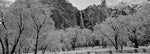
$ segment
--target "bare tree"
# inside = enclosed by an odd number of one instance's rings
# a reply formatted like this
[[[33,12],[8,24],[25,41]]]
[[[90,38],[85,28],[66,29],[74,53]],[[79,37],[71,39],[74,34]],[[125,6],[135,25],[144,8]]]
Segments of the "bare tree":
[[[9,53],[8,49],[9,51],[9,46],[5,44],[7,43],[8,45],[8,36],[6,32],[5,34],[5,38],[1,39],[3,38],[1,36],[0,41],[2,46],[3,54],[7,53],[8,51]],[[7,31],[7,28],[5,24],[4,18],[4,14],[1,10],[1,15],[2,13],[1,18],[2,16],[1,21],[3,28],[1,29],[5,29],[3,30]],[[6,45],[6,50],[5,48]],[[4,40],[4,41],[3,42],[3,40]]]
[[[34,10],[30,9],[31,13],[31,17],[33,22],[33,26],[35,30],[36,34],[36,38],[35,41],[36,39],[35,44],[35,54],[37,54],[39,41],[40,37],[41,36],[43,35],[39,33],[43,33],[41,32],[43,27],[45,26],[47,18],[46,13],[45,14],[44,10],[39,10],[39,12],[34,12]],[[43,18],[39,18],[41,17],[38,15],[43,14],[40,16],[45,16]],[[37,15],[35,14],[40,13]]]
[[[20,40],[21,37],[21,35],[23,32],[24,31],[24,27],[25,26],[23,21],[22,13],[19,13],[19,17],[14,15],[14,17],[12,21],[8,21],[8,18],[6,18],[4,12],[3,11],[1,17],[2,17],[1,21],[3,28],[5,30],[6,33],[5,33],[5,38],[4,39],[5,41],[4,42],[5,44],[3,44],[3,48],[4,48],[5,45],[6,49],[3,49],[4,52],[3,53],[5,54],[5,50],[6,50],[6,54],[9,54],[10,53],[13,54],[15,52],[16,48]],[[9,46],[9,39],[8,36],[10,35],[8,33],[10,28],[7,27],[12,25],[10,24],[9,25],[7,24],[8,22],[13,23],[12,21],[15,20],[16,23],[14,23],[17,27],[16,27],[19,32],[18,32],[18,36],[15,39],[14,43],[13,43],[12,50],[11,51]],[[6,26],[6,23],[8,26]],[[8,13],[9,13],[9,12]],[[8,14],[9,15],[9,14]],[[2,43],[2,42],[1,42]]]
[[[18,37],[17,37],[16,41],[15,41],[11,51],[11,54],[13,54],[14,53],[19,42],[23,32],[24,31],[25,23],[23,20],[23,18],[22,13],[18,14],[20,15],[18,19],[16,20],[19,22],[17,22],[19,33]]]
[[[133,27],[133,26],[127,29],[129,31],[126,31],[131,33],[128,33],[129,37],[128,38],[133,44],[134,49],[135,48],[138,48],[139,44],[138,43],[138,34],[137,36],[138,32],[138,28],[136,27]]]
[[[119,42],[119,38],[121,35],[122,31],[124,28],[125,25],[127,25],[122,22],[121,21],[119,18],[114,19],[116,18],[107,18],[109,19],[105,19],[107,20],[98,26],[100,28],[96,28],[100,31],[97,32],[99,33],[103,36],[107,38],[112,44],[115,48],[117,51],[119,49],[119,45],[122,46],[119,44],[120,40]]]

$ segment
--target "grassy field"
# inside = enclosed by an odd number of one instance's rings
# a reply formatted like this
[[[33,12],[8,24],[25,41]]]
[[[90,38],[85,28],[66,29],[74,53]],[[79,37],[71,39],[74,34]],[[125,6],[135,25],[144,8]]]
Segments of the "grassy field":
[[[113,47],[111,48],[112,47],[108,48],[101,48],[97,47],[91,48],[92,47],[84,48],[76,48],[78,49],[74,51],[60,52],[55,52],[53,53],[47,52],[44,54],[150,54],[150,47],[143,47],[141,46],[140,48],[136,49],[137,48],[128,47],[124,47],[124,50],[122,51],[116,51]],[[40,51],[38,54],[42,54]],[[27,53],[30,54],[35,54],[33,53]]]

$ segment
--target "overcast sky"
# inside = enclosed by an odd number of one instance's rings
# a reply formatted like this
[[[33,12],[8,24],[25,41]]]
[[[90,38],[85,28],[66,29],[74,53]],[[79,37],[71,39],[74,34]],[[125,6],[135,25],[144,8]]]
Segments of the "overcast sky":
[[[74,6],[78,8],[80,10],[84,9],[90,5],[96,4],[100,4],[101,2],[101,0],[67,0],[73,4],[73,6]],[[122,1],[128,2],[131,3],[141,3],[142,1],[146,1],[144,0],[106,0],[108,6],[113,6]],[[16,1],[14,0],[9,0],[12,1]]]
[[[96,4],[100,4],[101,2],[101,0],[67,0],[69,1],[76,7],[80,10],[84,9],[90,5]],[[140,3],[144,1],[147,1],[145,0],[106,0],[108,6],[113,6],[117,4],[122,1],[124,2],[135,3]]]
[[[13,1],[14,2],[16,0],[6,0],[9,1]]]
[[[101,2],[101,0],[69,0],[70,2],[80,10],[84,9],[90,5],[96,4],[100,4]],[[109,5],[113,5],[121,1],[122,0],[106,0],[107,4]]]
[[[85,8],[90,5],[95,4],[100,4],[100,0],[68,0],[75,6],[79,8],[77,9],[81,9],[80,10]]]

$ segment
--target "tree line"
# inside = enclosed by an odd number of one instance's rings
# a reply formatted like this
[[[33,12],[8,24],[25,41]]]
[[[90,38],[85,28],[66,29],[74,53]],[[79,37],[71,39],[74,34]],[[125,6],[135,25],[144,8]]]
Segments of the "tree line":
[[[85,47],[90,47],[99,46],[103,48],[109,47],[112,46],[117,50],[121,50],[124,48],[122,47],[130,46],[136,48],[138,48],[140,46],[147,46],[149,45],[150,37],[150,26],[149,22],[150,20],[149,15],[150,5],[146,4],[134,14],[123,16],[125,15],[120,15],[117,17],[107,17],[103,22],[93,25],[93,29],[91,30],[92,29],[82,28],[81,30],[80,26],[68,27],[70,28],[56,29],[55,26],[57,24],[54,18],[53,20],[53,17],[54,17],[53,13],[58,14],[56,18],[60,17],[59,16],[60,13],[61,15],[61,17],[66,15],[64,15],[59,12],[55,11],[55,9],[59,10],[61,8],[53,6],[53,3],[47,4],[42,4],[43,0],[17,0],[15,3],[8,7],[2,6],[1,5],[0,16],[1,20],[0,29],[0,39],[1,49],[3,53],[4,54],[9,54],[20,53],[18,54],[25,53],[33,53],[37,54],[37,52],[42,51],[43,54],[47,51],[53,52],[66,51],[72,50],[76,50],[76,48]],[[46,0],[49,1],[55,1],[57,5],[59,1],[55,0]],[[58,25],[63,27],[63,24],[58,24]],[[66,23],[64,21],[60,20],[61,21],[64,23]],[[66,10],[64,10],[63,14]],[[60,10],[62,11],[64,9]],[[62,18],[65,19],[67,18]],[[71,25],[73,24],[68,24]]]

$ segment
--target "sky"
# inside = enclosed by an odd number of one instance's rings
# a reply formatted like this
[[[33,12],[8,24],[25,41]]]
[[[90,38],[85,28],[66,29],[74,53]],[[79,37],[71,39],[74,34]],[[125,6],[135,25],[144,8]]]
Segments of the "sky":
[[[101,0],[67,0],[72,3],[74,7],[75,6],[76,7],[80,10],[84,9],[90,5],[96,4],[100,4],[101,2]],[[143,1],[147,1],[145,0],[106,0],[107,6],[114,6],[120,2],[121,2],[124,1],[122,2],[135,3],[142,3]]]
[[[14,2],[16,0],[6,0],[9,1],[13,1]]]
[[[96,4],[96,5],[101,3],[101,0],[68,0],[69,2],[73,4],[73,6],[77,7],[79,10],[82,10],[86,8],[90,5]],[[107,6],[114,6],[120,2],[125,1],[123,2],[134,3],[142,3],[143,1],[147,1],[145,0],[106,0]],[[8,0],[11,1],[16,1],[14,0]]]
[[[69,0],[73,5],[74,6],[75,6],[80,10],[84,9],[90,5],[96,4],[96,5],[101,3],[101,0]],[[120,1],[122,0],[106,0],[106,3],[109,5],[113,5],[119,2]]]
[[[100,4],[101,1],[99,0],[67,0],[73,4],[73,6],[75,6],[80,10],[85,9],[87,6],[95,4]]]

